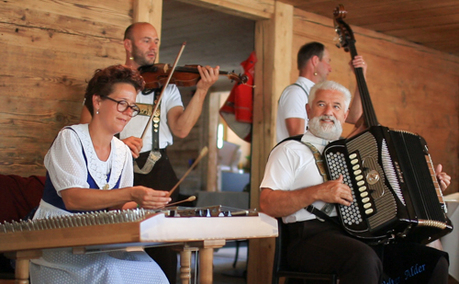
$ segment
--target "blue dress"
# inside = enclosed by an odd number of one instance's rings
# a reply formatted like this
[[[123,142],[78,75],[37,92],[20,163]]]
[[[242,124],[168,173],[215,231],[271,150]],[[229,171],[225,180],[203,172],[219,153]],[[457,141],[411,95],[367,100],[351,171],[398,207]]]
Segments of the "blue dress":
[[[111,143],[111,152],[107,161],[100,161],[97,156],[90,137],[87,123],[64,128],[59,134],[45,157],[45,166],[48,170],[44,194],[34,219],[74,214],[66,209],[59,191],[70,188],[91,188],[99,190],[108,190],[132,186],[133,178],[132,158],[129,148],[122,142],[114,137]],[[142,250],[133,252],[119,251],[79,255],[73,254],[71,249],[44,250],[41,258],[31,260],[30,273],[31,283],[109,283],[113,284],[130,283],[139,283],[160,284],[169,283],[161,268]]]

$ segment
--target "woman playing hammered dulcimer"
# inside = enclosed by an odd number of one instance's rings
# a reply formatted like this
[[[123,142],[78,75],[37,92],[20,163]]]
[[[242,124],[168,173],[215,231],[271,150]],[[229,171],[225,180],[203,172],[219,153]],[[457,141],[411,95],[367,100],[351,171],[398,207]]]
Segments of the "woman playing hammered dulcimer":
[[[135,103],[137,93],[143,89],[145,83],[138,71],[122,65],[114,65],[101,70],[97,70],[88,84],[85,96],[85,104],[93,116],[90,124],[81,124],[64,127],[57,136],[45,157],[44,163],[47,170],[47,177],[43,197],[33,219],[39,219],[90,211],[124,209],[140,207],[149,209],[162,208],[169,202],[168,192],[156,190],[142,186],[133,186],[133,163],[130,149],[113,135],[121,132],[130,119],[139,113],[139,108]],[[32,283],[149,283],[157,284],[169,283],[161,268],[143,251],[130,252],[120,251],[78,255],[72,253],[71,249],[45,250],[41,258],[31,260],[30,275]]]

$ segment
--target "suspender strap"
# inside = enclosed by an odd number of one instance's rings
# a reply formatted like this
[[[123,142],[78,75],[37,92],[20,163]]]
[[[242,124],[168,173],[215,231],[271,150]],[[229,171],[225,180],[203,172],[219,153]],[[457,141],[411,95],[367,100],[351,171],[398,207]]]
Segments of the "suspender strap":
[[[317,167],[325,183],[328,179],[325,169],[325,164],[323,158],[321,154],[315,146],[308,142],[303,142],[305,145],[309,147],[313,154],[316,164]]]
[[[316,164],[316,165],[325,183],[328,179],[325,168],[325,164],[322,156],[318,149],[310,143],[301,141],[302,135],[297,135],[295,136],[289,137],[278,143],[276,146],[288,140],[295,140],[300,142],[305,145],[310,149],[313,154]],[[323,221],[328,220],[338,225],[340,225],[337,220],[329,216],[335,206],[330,203],[326,203],[321,210],[312,205],[307,206],[305,209],[309,212],[315,215],[318,220]]]
[[[318,170],[325,183],[328,179],[325,169],[325,164],[323,158],[321,154],[315,146],[308,142],[305,142],[301,141],[312,151]],[[328,215],[333,211],[334,205],[335,204],[327,203],[322,207],[321,211],[312,205],[310,205],[305,209],[309,212],[317,216],[318,219],[322,221],[326,219],[332,220],[333,222],[337,222]]]
[[[304,89],[301,85],[297,83],[294,83],[290,85],[295,85],[299,87],[305,92],[307,97],[309,97],[309,93],[305,90],[307,89]]]
[[[284,90],[285,92],[285,89],[289,87],[294,85],[300,87],[305,93],[307,97],[308,98],[309,98],[309,94],[306,90],[306,89],[301,86],[301,85],[297,83],[294,83],[290,85],[285,88]],[[280,101],[280,98],[279,99]]]
[[[154,151],[158,151],[160,147],[159,144],[159,132],[160,122],[161,104],[159,104],[157,109],[155,113],[151,114],[153,115],[152,122],[152,150]],[[154,98],[153,99],[152,110],[153,112],[155,106],[158,102],[158,97],[160,93],[161,88],[159,88],[155,90]]]

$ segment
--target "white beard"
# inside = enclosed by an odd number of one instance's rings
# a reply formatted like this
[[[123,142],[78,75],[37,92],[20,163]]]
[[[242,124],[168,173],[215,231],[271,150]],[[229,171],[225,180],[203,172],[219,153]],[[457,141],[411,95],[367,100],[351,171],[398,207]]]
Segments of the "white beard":
[[[341,124],[339,120],[332,116],[328,116],[324,115],[324,116],[315,117],[309,120],[308,126],[308,130],[313,134],[318,137],[328,140],[335,140],[339,139],[343,129]],[[322,124],[320,119],[328,119],[333,121],[333,124]]]

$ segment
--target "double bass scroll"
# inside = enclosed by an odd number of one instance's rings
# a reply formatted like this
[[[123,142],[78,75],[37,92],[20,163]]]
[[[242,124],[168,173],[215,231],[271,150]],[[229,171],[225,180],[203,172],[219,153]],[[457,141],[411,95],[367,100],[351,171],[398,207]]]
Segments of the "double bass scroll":
[[[379,125],[375,112],[371,103],[368,89],[362,68],[355,68],[355,74],[358,88],[362,102],[362,106],[364,110],[363,121],[361,120],[355,126],[356,130],[352,131],[351,135],[360,132],[356,129],[366,128]],[[345,52],[349,52],[351,56],[352,60],[358,55],[357,50],[355,45],[356,41],[352,30],[348,24],[343,21],[347,14],[347,13],[343,5],[339,5],[334,11],[334,23],[335,31],[339,37],[339,44],[336,45],[343,48]]]

